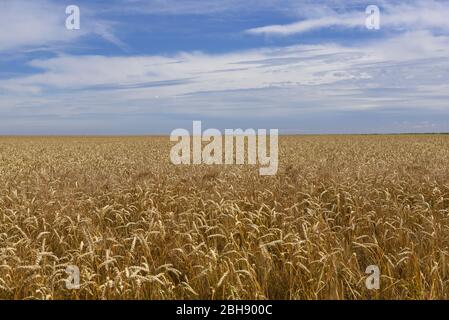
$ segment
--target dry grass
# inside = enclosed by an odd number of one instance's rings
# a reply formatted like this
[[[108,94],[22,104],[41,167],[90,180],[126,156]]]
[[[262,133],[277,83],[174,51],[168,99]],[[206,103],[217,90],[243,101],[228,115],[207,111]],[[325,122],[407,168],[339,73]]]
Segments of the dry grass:
[[[169,163],[169,138],[0,138],[0,298],[7,299],[116,299],[330,299],[422,299],[449,298],[449,136],[325,136],[321,137],[280,137],[280,169],[275,177],[259,176],[257,168],[250,166],[175,166]],[[368,291],[365,287],[365,267],[378,264],[382,273],[380,291]],[[81,269],[81,289],[66,290],[64,268],[72,263]]]

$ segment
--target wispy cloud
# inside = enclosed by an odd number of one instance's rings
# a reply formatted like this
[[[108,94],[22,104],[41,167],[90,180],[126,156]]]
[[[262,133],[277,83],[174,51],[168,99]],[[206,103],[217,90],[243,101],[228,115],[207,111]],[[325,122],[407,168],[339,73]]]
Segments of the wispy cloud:
[[[333,26],[346,27],[344,28],[362,27],[364,22],[364,17],[359,13],[357,14],[350,14],[334,16],[331,16],[323,18],[313,19],[306,20],[284,25],[272,25],[261,27],[249,29],[245,32],[252,34],[268,34],[285,35],[297,34],[307,32],[316,29],[325,28]]]
[[[80,32],[70,32],[65,29],[65,9],[55,1],[4,0],[0,14],[0,67],[7,68],[0,78],[0,130],[28,130],[28,126],[62,133],[66,127],[78,130],[109,125],[124,126],[124,132],[133,132],[136,123],[167,129],[178,125],[180,120],[198,117],[230,122],[239,125],[256,120],[260,126],[307,129],[314,123],[318,125],[317,131],[324,131],[325,124],[331,128],[338,115],[351,115],[345,123],[350,131],[364,130],[367,124],[373,130],[381,122],[388,124],[383,130],[442,130],[441,120],[449,115],[449,31],[447,2],[438,1],[420,2],[382,2],[381,30],[376,37],[353,37],[355,28],[365,28],[364,1],[307,1],[271,0],[242,2],[237,0],[209,1],[167,1],[112,0],[106,9],[97,3],[80,0],[82,12],[82,28]],[[183,26],[175,24],[182,19],[188,25],[196,24],[194,30],[206,30],[215,15],[220,21],[213,36],[197,37],[192,50],[182,52],[175,40],[162,50],[152,43],[141,45],[151,37],[164,44],[165,36],[175,34]],[[273,26],[268,23],[247,32],[254,34],[281,35],[285,37],[253,37],[241,32],[254,21],[280,21],[300,20],[294,23]],[[227,16],[238,16],[239,12],[255,13],[257,19],[246,21],[243,28],[226,29]],[[286,36],[321,29],[324,36],[294,45],[295,38]],[[348,36],[344,44],[332,36],[332,27],[342,28]],[[224,45],[220,36],[230,32],[235,39]],[[106,43],[102,50],[82,50],[83,45],[94,46]],[[276,10],[278,16],[274,19],[266,13],[260,13],[267,9]],[[254,41],[251,49],[241,44],[247,40]],[[122,49],[111,53],[109,42]],[[32,52],[45,47],[50,53]],[[180,36],[169,39],[189,42]],[[219,45],[221,54],[211,54]],[[78,47],[73,51],[63,50],[68,46]],[[157,30],[162,33],[156,35],[150,30]],[[201,14],[209,17],[188,16]],[[148,17],[140,15],[162,15]]]
[[[62,41],[69,42],[84,34],[84,31],[78,32],[69,32],[65,27],[65,8],[46,1],[38,1],[7,0],[3,0],[1,5],[0,18],[0,50],[3,51],[26,47],[32,47],[36,46],[41,47],[48,44]]]
[[[354,111],[383,109],[387,106],[396,110],[414,108],[429,110],[447,111],[447,85],[442,85],[449,76],[449,37],[435,36],[425,32],[417,32],[396,37],[387,41],[348,47],[332,44],[304,45],[243,51],[219,55],[210,55],[202,53],[182,53],[171,56],[109,57],[99,56],[62,56],[50,59],[32,61],[30,65],[43,71],[36,74],[0,81],[0,88],[5,96],[21,96],[23,101],[46,101],[41,108],[60,114],[76,112],[87,105],[92,113],[115,112],[119,113],[152,111],[156,108],[170,114],[201,114],[210,116],[229,115],[237,108],[240,115],[253,115],[256,108],[258,116],[299,114],[305,111],[321,112],[328,111]],[[0,108],[11,108],[11,100],[0,104]],[[74,109],[68,108],[65,99],[69,100]]]
[[[448,3],[433,1],[420,1],[401,4],[393,4],[383,3],[381,14],[381,24],[382,28],[394,29],[397,31],[411,31],[432,29],[449,31],[449,21],[447,18],[449,15],[449,8]],[[328,9],[326,16],[318,18],[305,18],[302,20],[294,23],[279,25],[271,25],[252,28],[245,31],[250,34],[261,34],[287,36],[294,34],[300,34],[314,30],[332,27],[349,28],[365,28],[365,12],[360,7],[355,10],[350,8],[347,12],[339,13]]]
[[[2,0],[0,14],[0,52],[18,50],[42,49],[56,47],[60,50],[62,44],[70,44],[76,42],[82,38],[88,36],[97,36],[118,46],[118,47],[126,49],[126,45],[115,35],[112,23],[95,17],[95,11],[91,10],[87,7],[82,7],[82,26],[80,30],[67,30],[65,24],[67,16],[65,12],[66,6],[64,3],[47,0],[34,1],[18,0]]]

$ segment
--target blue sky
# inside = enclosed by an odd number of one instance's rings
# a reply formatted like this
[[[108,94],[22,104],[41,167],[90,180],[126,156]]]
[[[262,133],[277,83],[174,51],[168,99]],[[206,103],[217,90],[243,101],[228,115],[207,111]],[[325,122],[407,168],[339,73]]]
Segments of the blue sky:
[[[281,133],[348,133],[449,132],[449,1],[399,1],[223,0],[118,0],[104,1],[0,0],[0,134],[166,134],[177,128],[190,128],[192,120],[203,120],[203,127],[230,128],[279,128]],[[81,9],[81,30],[65,30],[65,7],[74,4]],[[380,30],[368,30],[365,26],[365,7],[373,4],[379,6],[381,14]]]

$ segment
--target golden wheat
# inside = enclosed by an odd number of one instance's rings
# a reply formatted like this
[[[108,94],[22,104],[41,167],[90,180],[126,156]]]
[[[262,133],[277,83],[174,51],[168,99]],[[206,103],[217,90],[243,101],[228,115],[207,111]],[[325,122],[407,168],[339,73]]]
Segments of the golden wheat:
[[[0,138],[0,299],[389,299],[448,299],[449,292],[449,136],[430,135],[426,136],[309,136],[280,138],[280,166],[277,176],[260,177],[256,166],[174,166],[169,161],[170,143],[168,137],[92,137]],[[365,286],[365,268],[370,265],[378,265],[381,272],[381,290],[369,291]],[[68,290],[65,285],[67,265],[76,265],[80,271],[80,289]]]

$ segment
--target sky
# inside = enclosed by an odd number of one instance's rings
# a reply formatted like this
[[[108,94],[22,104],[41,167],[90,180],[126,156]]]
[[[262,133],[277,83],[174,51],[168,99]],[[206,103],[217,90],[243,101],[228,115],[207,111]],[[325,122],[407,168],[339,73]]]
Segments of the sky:
[[[166,134],[177,128],[191,129],[193,120],[201,120],[204,128],[235,128],[276,129],[286,134],[371,133],[449,132],[449,0],[401,1],[313,0],[73,0],[69,2],[46,0],[0,0],[0,135],[121,135]],[[71,4],[80,8],[80,30],[66,29],[66,8]],[[365,23],[367,16],[365,10],[369,4],[380,8],[380,29],[368,29]]]

